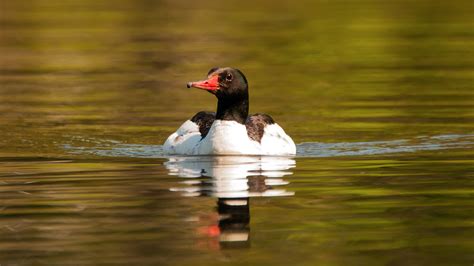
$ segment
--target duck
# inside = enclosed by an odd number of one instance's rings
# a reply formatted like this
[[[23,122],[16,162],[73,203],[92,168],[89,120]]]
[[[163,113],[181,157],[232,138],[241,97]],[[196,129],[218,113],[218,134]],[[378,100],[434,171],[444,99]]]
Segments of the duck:
[[[209,70],[206,79],[187,83],[187,87],[204,90],[214,95],[217,99],[217,112],[201,111],[186,121],[173,133],[166,140],[162,148],[166,154],[179,155],[261,155],[290,156],[296,154],[296,146],[294,142],[276,122],[270,115],[258,113],[249,116],[249,87],[245,75],[238,69],[227,67],[214,67]]]

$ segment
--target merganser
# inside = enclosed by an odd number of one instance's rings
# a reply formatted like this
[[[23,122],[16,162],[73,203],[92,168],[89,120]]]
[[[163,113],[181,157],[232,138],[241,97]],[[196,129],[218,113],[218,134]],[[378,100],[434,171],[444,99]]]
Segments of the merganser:
[[[269,115],[261,114],[248,115],[249,105],[248,83],[244,75],[240,70],[227,67],[223,68],[214,67],[209,71],[206,80],[187,83],[188,88],[192,87],[205,90],[216,96],[218,100],[216,113],[203,111],[199,112],[180,126],[177,131],[170,135],[163,146],[165,152],[169,154],[196,155],[295,155],[296,147],[293,141],[285,132]]]

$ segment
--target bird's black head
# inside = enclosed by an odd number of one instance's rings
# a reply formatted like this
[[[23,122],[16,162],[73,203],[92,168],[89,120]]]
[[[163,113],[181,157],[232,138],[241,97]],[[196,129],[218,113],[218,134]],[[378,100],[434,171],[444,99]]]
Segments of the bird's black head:
[[[219,68],[215,67],[208,72],[207,79],[202,81],[192,82],[187,84],[188,88],[193,87],[205,90],[215,95],[218,99],[218,103],[216,115],[216,119],[225,120],[233,120],[243,124],[247,118],[249,106],[248,93],[248,84],[244,75],[240,70],[228,67],[224,68]]]
[[[193,82],[189,82],[187,85],[188,88],[193,87],[205,90],[215,95],[219,99],[229,99],[233,98],[238,99],[244,97],[248,97],[248,84],[246,79],[244,75],[240,70],[232,68],[227,67],[223,68],[214,67],[208,72],[207,79],[202,81]]]

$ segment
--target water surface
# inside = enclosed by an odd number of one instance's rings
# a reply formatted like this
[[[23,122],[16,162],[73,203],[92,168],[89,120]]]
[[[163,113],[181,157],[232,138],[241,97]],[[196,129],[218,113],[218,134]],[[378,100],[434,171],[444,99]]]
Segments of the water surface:
[[[470,1],[306,1],[296,4],[283,1],[109,1],[2,1],[0,10],[0,265],[224,265],[472,265],[474,258],[473,196],[474,158],[474,7]],[[215,109],[215,99],[207,93],[184,88],[187,81],[201,79],[214,66],[240,67],[250,82],[251,112],[269,113],[299,145],[296,157],[180,157],[163,155],[161,145],[168,135],[197,111]]]

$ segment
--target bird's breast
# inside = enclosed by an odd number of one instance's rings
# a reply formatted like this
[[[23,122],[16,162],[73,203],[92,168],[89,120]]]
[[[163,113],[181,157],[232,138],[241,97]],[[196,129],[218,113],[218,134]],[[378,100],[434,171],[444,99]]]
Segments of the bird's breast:
[[[258,154],[260,151],[259,143],[253,141],[248,137],[246,126],[235,121],[215,120],[210,129],[208,134],[201,142],[196,153],[197,154]]]

